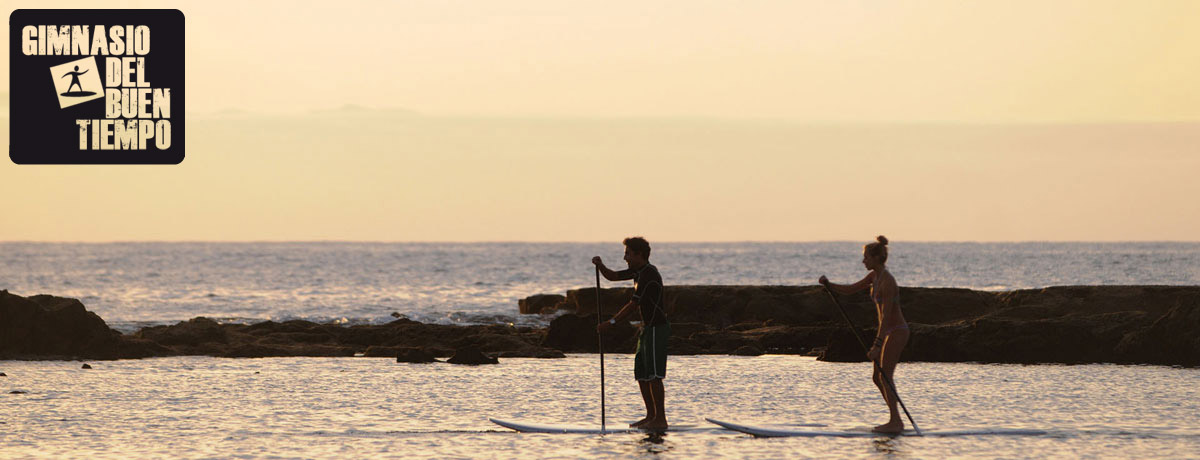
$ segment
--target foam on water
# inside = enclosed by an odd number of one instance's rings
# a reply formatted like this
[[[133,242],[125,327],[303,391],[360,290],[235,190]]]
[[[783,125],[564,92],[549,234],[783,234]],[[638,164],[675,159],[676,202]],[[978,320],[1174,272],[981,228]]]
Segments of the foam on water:
[[[598,424],[598,356],[572,355],[564,359],[502,359],[499,365],[471,367],[442,364],[401,364],[378,358],[287,358],[241,359],[182,357],[91,363],[95,369],[82,370],[78,362],[0,362],[0,430],[3,457],[140,458],[158,457],[451,458],[618,458],[641,457],[686,458],[879,457],[901,455],[921,458],[972,457],[1110,457],[1115,458],[1192,457],[1200,446],[1200,370],[1153,366],[1085,365],[988,365],[957,363],[902,363],[896,372],[899,391],[923,430],[983,430],[995,428],[1043,430],[1042,436],[984,436],[761,439],[725,430],[695,430],[656,437],[640,434],[521,434],[491,424],[488,417],[550,423]],[[704,416],[756,424],[827,425],[830,430],[869,426],[885,420],[887,411],[871,382],[869,364],[822,363],[806,357],[765,355],[760,357],[672,356],[666,385],[669,415],[672,423],[704,426]],[[640,418],[642,407],[631,375],[632,355],[608,355],[608,422],[615,425]]]
[[[98,244],[60,243],[0,243],[0,288],[21,295],[48,294],[75,297],[117,329],[129,332],[147,325],[168,324],[202,315],[233,322],[298,319],[349,324],[379,324],[392,321],[394,311],[417,321],[450,324],[488,324],[545,325],[548,317],[517,314],[517,300],[534,294],[556,293],[593,284],[591,256],[602,255],[611,266],[622,266],[620,242],[600,244],[570,243],[133,243]],[[994,291],[1060,285],[1135,284],[1200,285],[1200,243],[894,243],[889,265],[903,286],[962,287]],[[661,268],[667,284],[812,285],[821,273],[839,281],[856,280],[864,274],[860,261],[861,242],[822,243],[655,243],[652,260]],[[605,283],[609,286],[628,286],[624,283]]]

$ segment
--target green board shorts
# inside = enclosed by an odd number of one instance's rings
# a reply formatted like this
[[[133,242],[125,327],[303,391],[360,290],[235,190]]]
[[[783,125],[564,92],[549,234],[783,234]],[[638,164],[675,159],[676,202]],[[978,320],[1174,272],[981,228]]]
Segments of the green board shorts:
[[[640,381],[648,381],[665,378],[667,361],[667,345],[671,330],[669,323],[656,326],[644,326],[639,337],[634,366],[635,378]]]

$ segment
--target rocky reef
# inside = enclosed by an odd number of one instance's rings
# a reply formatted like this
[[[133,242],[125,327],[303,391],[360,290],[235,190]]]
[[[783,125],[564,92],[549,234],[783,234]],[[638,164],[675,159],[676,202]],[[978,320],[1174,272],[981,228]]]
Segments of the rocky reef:
[[[422,354],[439,357],[452,357],[458,350],[478,349],[492,357],[529,357],[548,358],[563,357],[562,351],[540,346],[545,330],[500,325],[478,326],[456,326],[420,323],[403,318],[378,326],[344,326],[303,321],[265,322],[250,325],[222,324],[202,316],[168,326],[146,327],[132,334],[122,334],[109,328],[99,316],[86,310],[78,300],[42,295],[26,298],[0,290],[0,359],[113,359],[189,355],[205,355],[225,357],[324,356],[367,356],[399,358]]]
[[[1126,363],[1200,366],[1200,286],[1068,286],[999,292],[944,288],[900,288],[900,304],[913,333],[901,359],[908,361],[1021,363]],[[865,361],[861,347],[827,293],[819,286],[668,286],[663,294],[674,330],[669,345],[672,354],[715,353],[807,353],[828,361]],[[560,314],[551,324],[544,345],[568,352],[594,352],[598,346],[595,332],[596,288],[572,290],[544,310]],[[861,337],[874,336],[875,308],[865,294],[838,297]],[[599,293],[602,316],[612,315],[630,296],[629,289],[603,289]],[[636,341],[634,328],[623,327],[605,336],[606,349],[631,350]]]
[[[170,326],[147,327],[128,335],[113,330],[77,300],[45,295],[22,297],[0,290],[0,359],[112,359],[186,355],[234,357],[305,356],[368,356],[396,358],[406,362],[430,362],[459,354],[458,362],[485,363],[496,357],[562,357],[564,352],[596,353],[601,339],[595,331],[597,294],[603,319],[609,317],[631,297],[629,288],[571,290],[562,295],[535,295],[520,301],[518,307],[527,314],[553,315],[548,328],[529,328],[504,325],[458,326],[419,323],[403,318],[384,325],[348,326],[297,321],[223,325],[202,316]],[[912,361],[1020,363],[1125,363],[1200,366],[1200,286],[1068,286],[1000,292],[944,288],[900,288],[900,302],[913,333],[901,359]],[[764,353],[811,354],[828,361],[864,361],[863,351],[825,291],[820,286],[667,286],[664,297],[674,330],[668,346],[672,354],[734,354],[751,356]],[[874,334],[875,310],[865,294],[838,297],[863,338]],[[636,344],[636,327],[622,323],[602,337],[606,353],[631,352]]]

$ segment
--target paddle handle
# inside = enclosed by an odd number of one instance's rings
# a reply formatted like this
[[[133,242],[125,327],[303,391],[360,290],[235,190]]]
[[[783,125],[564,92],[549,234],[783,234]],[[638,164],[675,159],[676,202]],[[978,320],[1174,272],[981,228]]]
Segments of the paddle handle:
[[[601,419],[601,435],[606,431],[605,418],[605,382],[604,357],[602,336],[597,329],[598,344],[598,348],[600,360],[600,385]],[[596,306],[597,326],[601,325],[601,312],[600,291],[601,287],[600,280],[600,269],[598,265],[595,267],[596,289]]]

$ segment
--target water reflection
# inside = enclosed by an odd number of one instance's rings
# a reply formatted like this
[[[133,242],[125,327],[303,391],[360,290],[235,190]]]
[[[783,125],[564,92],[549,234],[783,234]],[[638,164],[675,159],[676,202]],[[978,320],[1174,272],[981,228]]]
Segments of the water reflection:
[[[884,436],[873,439],[873,444],[876,452],[882,453],[890,455],[903,453],[900,448],[901,444],[900,437]]]
[[[672,446],[666,442],[666,434],[663,432],[649,432],[646,437],[639,441],[639,447],[643,449],[646,453],[655,454],[665,453],[671,450]]]

